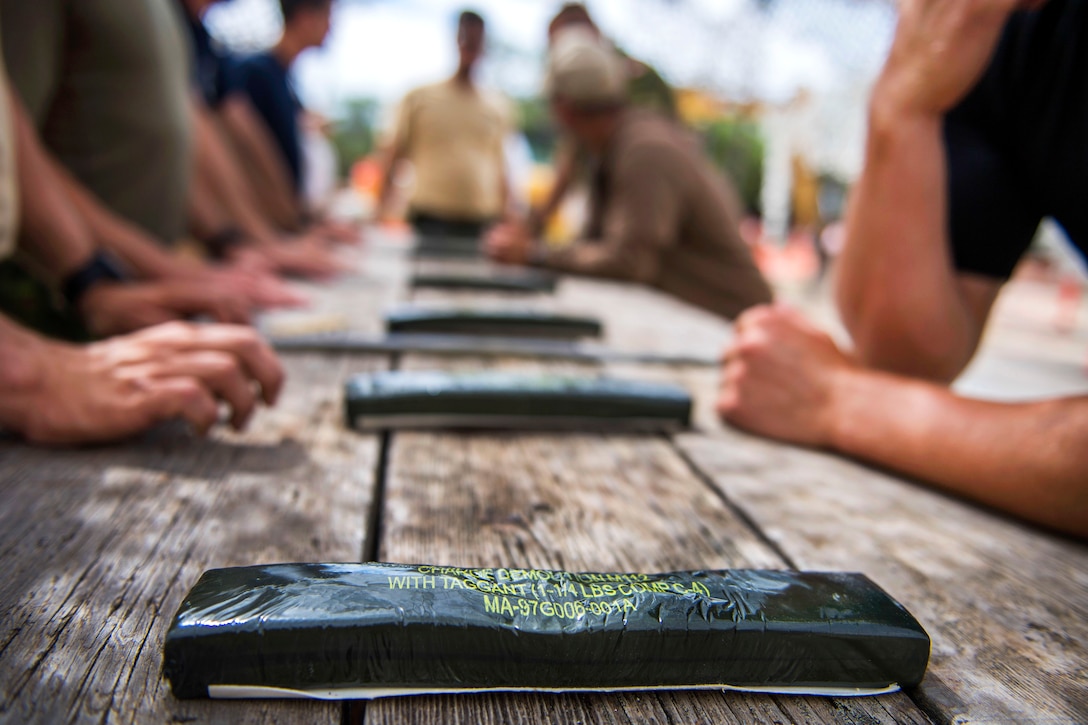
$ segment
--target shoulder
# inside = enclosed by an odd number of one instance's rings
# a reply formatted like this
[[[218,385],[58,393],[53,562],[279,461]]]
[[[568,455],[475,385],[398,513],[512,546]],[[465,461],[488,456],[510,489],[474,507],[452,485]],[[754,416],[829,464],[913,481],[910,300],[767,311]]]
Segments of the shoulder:
[[[683,156],[691,151],[694,140],[689,133],[672,122],[656,113],[640,110],[630,110],[620,129],[616,144],[618,153],[622,158],[643,161],[648,159],[656,160]]]
[[[413,89],[406,94],[403,101],[405,103],[417,103],[423,101],[441,97],[447,94],[447,84],[444,82],[438,82],[419,86]]]
[[[264,52],[240,57],[235,64],[235,73],[242,81],[248,83],[252,82],[256,83],[273,79],[278,75],[277,61],[268,53]]]

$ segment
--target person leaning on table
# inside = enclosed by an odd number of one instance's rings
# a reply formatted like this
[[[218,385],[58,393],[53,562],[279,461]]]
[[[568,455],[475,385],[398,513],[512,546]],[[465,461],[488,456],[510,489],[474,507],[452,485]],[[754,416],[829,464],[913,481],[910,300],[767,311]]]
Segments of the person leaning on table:
[[[594,34],[576,28],[563,31],[557,38],[548,63],[548,92],[556,119],[595,159],[588,220],[584,237],[565,249],[550,249],[535,240],[527,223],[508,223],[495,227],[486,239],[486,249],[496,261],[512,264],[529,264],[580,274],[644,283],[729,320],[748,307],[771,301],[772,293],[739,234],[740,202],[727,180],[704,156],[692,136],[674,123],[652,112],[627,108],[627,74],[621,59]]]
[[[1088,6],[1083,0],[904,0],[892,51],[872,94],[866,163],[849,209],[838,291],[841,314],[855,341],[855,354],[847,354],[795,312],[779,308],[755,309],[738,320],[735,343],[726,351],[718,410],[726,420],[757,433],[796,443],[833,449],[895,470],[961,496],[1080,537],[1088,537],[1088,395],[1009,405],[954,396],[945,386],[964,369],[976,351],[995,298],[1045,215],[1056,218],[1083,254],[1088,250]]]
[[[199,434],[205,432],[218,420],[218,401],[226,401],[233,410],[232,422],[237,428],[245,424],[260,397],[270,404],[277,398],[285,376],[274,354],[251,328],[226,325],[199,326],[175,322],[89,345],[76,346],[49,340],[0,315],[0,430],[16,433],[35,444],[73,444],[108,441],[136,434],[157,423],[178,418],[188,421]],[[10,106],[12,97],[0,62],[0,260],[15,252],[18,238],[20,249],[50,266],[61,268],[74,248],[55,244],[49,236],[39,248],[30,231],[58,231],[67,218],[42,204],[36,194],[20,193],[19,172],[25,156],[16,154],[16,137]],[[68,277],[64,286],[69,292],[98,282],[93,264]]]

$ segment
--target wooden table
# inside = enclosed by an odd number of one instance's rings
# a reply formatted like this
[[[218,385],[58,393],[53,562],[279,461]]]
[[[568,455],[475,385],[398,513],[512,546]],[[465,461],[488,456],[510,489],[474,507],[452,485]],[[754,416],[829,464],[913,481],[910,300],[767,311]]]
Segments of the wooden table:
[[[49,451],[0,442],[0,719],[6,722],[445,723],[1013,722],[1088,723],[1088,548],[836,456],[774,444],[721,427],[711,412],[717,372],[711,367],[494,356],[484,358],[327,352],[284,354],[290,380],[280,405],[258,415],[245,435],[219,430],[207,440],[195,439],[179,426],[168,426],[125,445],[74,451]],[[177,701],[160,675],[164,633],[185,592],[206,568],[287,561],[372,561],[649,572],[701,568],[758,567],[863,571],[913,611],[934,639],[930,667],[923,685],[909,693],[857,699],[685,692],[608,695],[488,695],[405,698],[359,703]],[[369,435],[348,431],[342,424],[341,384],[352,372],[436,367],[587,371],[680,382],[698,396],[697,429],[674,436],[419,432]],[[595,314],[605,318],[610,347],[712,356],[730,333],[726,325],[646,290],[568,279],[555,296],[516,303]],[[336,315],[361,331],[375,333],[380,308],[413,297],[403,282],[412,265],[394,242],[381,242],[361,254],[362,272],[315,294],[316,315]],[[418,292],[414,298],[438,303],[515,304],[508,299]],[[271,320],[284,328],[306,326],[305,314]]]

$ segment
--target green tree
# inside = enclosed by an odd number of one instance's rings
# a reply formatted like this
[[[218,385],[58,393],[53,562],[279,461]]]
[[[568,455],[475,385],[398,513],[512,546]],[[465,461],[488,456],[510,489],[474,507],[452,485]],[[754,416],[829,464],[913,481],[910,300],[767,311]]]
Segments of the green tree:
[[[376,140],[376,128],[380,106],[379,102],[372,98],[356,98],[345,102],[343,117],[335,122],[331,137],[332,142],[337,151],[339,162],[339,171],[341,178],[346,178],[355,162],[371,153],[374,149]]]
[[[760,200],[763,176],[764,144],[757,122],[741,117],[731,117],[712,122],[699,129],[704,138],[707,151],[717,166],[727,173],[733,181],[748,212],[754,214],[759,214],[761,210]]]

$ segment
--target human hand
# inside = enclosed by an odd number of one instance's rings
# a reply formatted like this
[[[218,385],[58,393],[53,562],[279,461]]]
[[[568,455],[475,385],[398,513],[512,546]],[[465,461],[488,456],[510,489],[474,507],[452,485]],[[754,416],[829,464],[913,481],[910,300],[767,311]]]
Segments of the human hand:
[[[357,224],[333,220],[325,220],[315,224],[311,229],[312,233],[326,240],[340,244],[351,245],[363,244],[364,238],[362,227]]]
[[[273,351],[248,327],[172,322],[129,335],[81,347],[31,337],[23,350],[22,379],[13,385],[10,377],[4,381],[4,422],[32,442],[58,445],[102,442],[120,439],[142,432],[155,424],[179,418],[187,421],[197,433],[203,435],[218,421],[218,401],[225,401],[232,410],[231,423],[236,429],[244,427],[260,398],[270,405],[276,401],[285,376]]]
[[[533,238],[527,225],[522,222],[505,222],[495,226],[485,236],[484,247],[486,252],[494,261],[505,264],[518,265],[523,265],[528,262],[533,246]]]
[[[182,279],[169,281],[126,284],[105,283],[92,286],[79,302],[79,311],[89,332],[98,337],[104,337],[131,332],[166,322],[197,316],[206,316],[219,322],[233,324],[249,324],[251,303],[248,295],[234,287],[211,285],[198,285]]]
[[[901,0],[899,7],[900,15],[891,51],[874,91],[874,104],[892,114],[919,114],[935,117],[943,115],[965,96],[981,77],[992,56],[1004,26],[1010,15],[1018,9],[1033,9],[1045,4],[1046,0]]]
[[[325,241],[312,235],[288,241],[271,242],[251,247],[246,254],[250,254],[255,250],[270,266],[273,272],[310,279],[327,280],[346,270],[346,266],[338,259]],[[235,257],[232,251],[230,259],[244,259],[244,257]]]
[[[735,323],[735,339],[724,355],[717,410],[722,418],[739,427],[761,435],[807,446],[824,447],[832,444],[838,422],[839,401],[845,380],[861,369],[854,361],[838,349],[830,337],[816,328],[796,311],[780,306],[762,306],[744,313]]]
[[[229,264],[225,266],[208,268],[198,282],[203,286],[233,289],[244,295],[253,309],[264,309],[302,307],[309,304],[309,298],[267,270],[256,269],[244,264],[240,265]]]

